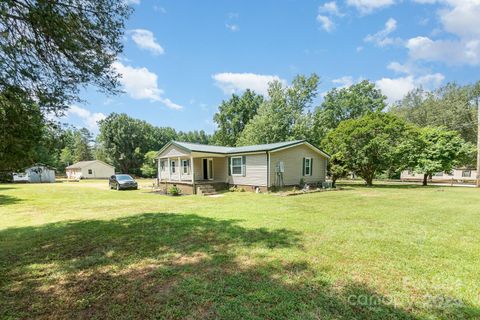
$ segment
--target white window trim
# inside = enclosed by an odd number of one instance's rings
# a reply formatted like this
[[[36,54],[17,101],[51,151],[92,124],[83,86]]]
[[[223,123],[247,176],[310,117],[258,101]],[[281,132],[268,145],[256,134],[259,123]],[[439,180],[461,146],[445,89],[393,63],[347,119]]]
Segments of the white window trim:
[[[184,159],[180,161],[182,161],[182,174],[189,174],[188,161],[189,160]]]
[[[232,176],[243,176],[244,170],[243,156],[234,156],[236,157],[231,157],[230,162],[230,167],[231,165],[230,171]],[[240,163],[241,172],[239,173],[234,173],[233,170],[233,165],[234,159],[240,159]],[[238,164],[237,166],[234,167],[238,167]]]
[[[304,170],[304,176],[310,176],[312,175],[311,168],[312,158],[310,157],[305,157]],[[307,159],[308,161],[308,167],[307,164]],[[307,167],[308,169],[308,174],[307,171]]]

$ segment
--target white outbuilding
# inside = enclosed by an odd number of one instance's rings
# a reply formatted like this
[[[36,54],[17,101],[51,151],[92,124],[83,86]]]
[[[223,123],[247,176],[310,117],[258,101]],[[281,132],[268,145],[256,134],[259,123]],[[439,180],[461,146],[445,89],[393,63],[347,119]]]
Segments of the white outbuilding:
[[[115,168],[112,166],[102,161],[98,160],[93,160],[91,161],[81,161],[67,167],[66,168],[66,174],[68,179],[104,179],[109,177],[115,174]]]
[[[45,183],[51,183],[55,182],[55,172],[54,168],[41,164],[34,164],[34,165],[26,169],[24,173],[13,173],[13,181],[16,182]]]

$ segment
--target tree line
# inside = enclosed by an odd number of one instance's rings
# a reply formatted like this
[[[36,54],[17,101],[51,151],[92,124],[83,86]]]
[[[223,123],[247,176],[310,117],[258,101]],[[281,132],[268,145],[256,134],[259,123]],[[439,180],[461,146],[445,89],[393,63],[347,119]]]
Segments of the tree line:
[[[248,89],[241,95],[233,94],[229,99],[222,101],[213,119],[218,129],[211,135],[201,131],[181,132],[169,127],[158,127],[124,114],[113,113],[99,123],[99,134],[94,140],[89,130],[47,125],[41,126],[32,119],[31,130],[22,130],[26,144],[31,143],[33,147],[15,151],[24,154],[23,159],[33,159],[55,166],[60,171],[70,164],[78,161],[96,159],[112,164],[117,171],[150,177],[156,174],[155,161],[156,152],[171,140],[230,146],[237,146],[303,139],[321,147],[332,156],[329,167],[329,173],[334,181],[350,173],[354,173],[363,178],[369,186],[376,177],[398,177],[400,171],[407,169],[423,174],[425,183],[428,177],[437,172],[449,172],[454,166],[473,165],[475,156],[476,116],[480,94],[480,82],[473,85],[460,86],[450,83],[432,92],[417,88],[406,95],[402,100],[387,108],[386,98],[374,84],[366,80],[344,88],[334,88],[325,94],[320,104],[314,106],[318,93],[319,77],[314,74],[308,76],[298,75],[288,87],[277,81],[270,83],[267,98]],[[35,110],[35,104],[30,103],[27,110]],[[28,164],[12,159],[16,165]],[[32,139],[32,134],[42,138]]]
[[[477,132],[477,110],[479,105],[480,83],[462,86],[450,83],[434,91],[428,91],[418,88],[407,94],[402,100],[387,109],[386,98],[373,83],[366,81],[344,88],[335,88],[325,94],[321,103],[317,105],[319,78],[315,73],[309,76],[298,75],[288,87],[277,80],[269,84],[268,96],[264,97],[248,90],[241,95],[234,95],[221,103],[213,119],[219,128],[211,135],[202,131],[178,132],[172,128],[160,128],[123,114],[112,114],[99,123],[100,133],[94,140],[89,130],[66,127],[51,119],[63,115],[69,104],[79,101],[79,90],[90,85],[105,93],[116,94],[120,92],[119,74],[112,65],[123,50],[124,24],[133,10],[126,1],[106,0],[74,0],[66,2],[18,1],[0,2],[0,101],[0,173],[21,169],[37,161],[55,166],[61,171],[70,163],[82,160],[99,159],[112,164],[120,171],[148,176],[154,175],[153,159],[156,151],[172,139],[192,142],[233,146],[305,139],[323,148],[332,155],[329,170],[334,179],[349,173],[355,173],[371,184],[373,178],[380,175],[393,176],[407,167],[427,177],[435,172],[448,171],[454,166],[471,164]]]

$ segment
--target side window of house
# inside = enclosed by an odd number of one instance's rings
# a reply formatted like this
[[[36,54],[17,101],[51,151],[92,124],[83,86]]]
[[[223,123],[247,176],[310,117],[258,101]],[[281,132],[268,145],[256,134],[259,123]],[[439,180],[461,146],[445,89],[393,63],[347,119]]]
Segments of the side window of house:
[[[303,166],[303,170],[304,176],[308,176],[312,175],[312,158],[304,158]]]
[[[188,160],[182,160],[183,173],[186,174],[188,174]]]
[[[93,174],[93,173],[92,169],[88,169],[88,174]]]
[[[171,161],[171,172],[174,173],[175,173],[175,168],[176,170],[175,165],[175,161]]]
[[[231,160],[231,170],[232,174],[236,175],[240,175],[244,172],[242,170],[243,168],[242,157],[232,157]]]

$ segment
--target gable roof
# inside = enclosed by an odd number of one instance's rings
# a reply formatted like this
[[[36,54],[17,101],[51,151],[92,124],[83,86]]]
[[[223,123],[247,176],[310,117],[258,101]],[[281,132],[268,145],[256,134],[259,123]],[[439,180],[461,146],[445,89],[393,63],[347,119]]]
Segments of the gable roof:
[[[177,146],[187,151],[192,152],[214,153],[223,154],[235,154],[244,153],[259,152],[274,151],[280,149],[291,147],[302,144],[306,144],[317,151],[329,158],[329,155],[318,148],[312,145],[304,140],[293,140],[295,141],[290,141],[267,144],[254,145],[237,147],[228,147],[212,145],[208,145],[176,141],[171,141],[161,149],[158,153],[159,156],[165,149],[172,145]]]
[[[102,161],[98,160],[93,160],[89,161],[81,161],[73,164],[65,168],[68,169],[81,169],[86,167],[90,165],[95,163],[99,163],[113,168],[114,167]]]

